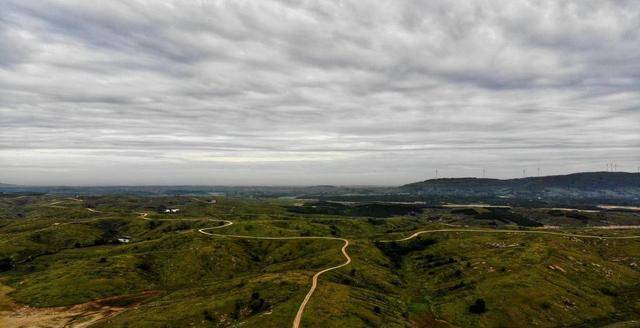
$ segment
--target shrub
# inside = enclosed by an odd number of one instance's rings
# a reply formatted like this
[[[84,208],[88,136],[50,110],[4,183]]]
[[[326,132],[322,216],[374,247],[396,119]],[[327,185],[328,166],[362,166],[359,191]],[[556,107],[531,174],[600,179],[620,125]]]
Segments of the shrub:
[[[378,306],[374,306],[373,311],[373,312],[377,314],[381,314],[381,308]]]
[[[150,220],[152,221],[148,221],[147,225],[150,230],[154,229],[161,225],[162,223],[161,221],[155,220]]]
[[[203,316],[206,321],[214,321],[214,317],[213,316],[208,310],[204,310],[203,312]]]
[[[376,242],[375,245],[388,257],[389,257],[396,267],[400,267],[403,256],[415,251],[420,251],[424,250],[431,245],[435,244],[437,240],[430,238],[420,238],[414,239],[404,242]]]
[[[486,312],[486,306],[485,301],[481,298],[475,300],[475,302],[469,306],[469,312],[476,314],[481,314]]]
[[[589,220],[589,218],[588,216],[577,211],[570,211],[565,214],[567,217],[576,219],[580,221],[585,222]]]
[[[602,286],[604,287],[600,287],[599,289],[602,294],[609,296],[618,296],[618,294],[614,289],[607,286]]]
[[[10,257],[8,257],[0,259],[0,272],[11,270],[13,267],[14,266],[13,261]]]
[[[136,266],[139,269],[146,272],[150,272],[152,270],[152,266],[149,260],[143,259],[143,260],[137,263]]]
[[[234,305],[234,309],[231,315],[233,319],[237,320],[241,317],[241,313],[243,309],[245,306],[245,302],[242,300],[239,299],[235,301]]]

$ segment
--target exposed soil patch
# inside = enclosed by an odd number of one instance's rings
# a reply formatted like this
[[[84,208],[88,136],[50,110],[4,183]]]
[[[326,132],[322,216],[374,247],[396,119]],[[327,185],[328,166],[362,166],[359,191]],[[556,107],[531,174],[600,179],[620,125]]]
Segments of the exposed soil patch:
[[[34,327],[43,328],[79,328],[88,327],[97,322],[106,318],[112,317],[132,307],[136,307],[139,303],[148,298],[156,295],[160,292],[154,291],[149,291],[137,294],[126,295],[104,298],[68,307],[60,307],[38,308],[18,305],[7,296],[11,289],[0,284],[0,327],[5,327],[28,328]]]

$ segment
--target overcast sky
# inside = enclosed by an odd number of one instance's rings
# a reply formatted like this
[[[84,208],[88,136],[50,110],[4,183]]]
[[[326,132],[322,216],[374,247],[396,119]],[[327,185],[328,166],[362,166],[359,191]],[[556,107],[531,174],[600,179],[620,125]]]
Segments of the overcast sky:
[[[0,183],[84,185],[187,184],[279,185],[292,184],[400,184],[434,177],[437,168],[441,177],[480,176],[507,178],[525,175],[550,174],[606,170],[606,162],[617,162],[618,169],[635,172],[640,164],[640,1],[558,1],[518,0],[468,1],[436,0],[268,1],[156,1],[44,1],[0,0]]]

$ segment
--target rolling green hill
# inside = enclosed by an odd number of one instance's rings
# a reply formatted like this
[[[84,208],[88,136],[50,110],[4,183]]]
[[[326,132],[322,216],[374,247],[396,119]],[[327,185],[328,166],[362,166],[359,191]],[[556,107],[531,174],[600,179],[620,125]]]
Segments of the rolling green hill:
[[[640,246],[639,229],[597,229],[607,225],[640,225],[640,217],[634,212],[605,211],[592,213],[543,209],[429,208],[411,209],[395,204],[362,204],[304,203],[294,199],[254,199],[214,197],[165,197],[99,196],[72,198],[31,196],[0,199],[0,322],[15,327],[17,323],[57,322],[72,327],[91,321],[91,327],[289,327],[310,288],[312,275],[345,262],[341,240],[310,237],[343,238],[351,242],[345,250],[352,260],[348,265],[323,273],[303,313],[300,327],[461,327],[544,326],[594,326],[640,320]],[[179,208],[178,213],[166,214],[157,210],[164,208]],[[209,236],[200,232],[201,228],[214,228]],[[542,224],[561,227],[542,230]],[[409,239],[414,232],[428,231]],[[125,236],[130,242],[117,241]]]
[[[640,196],[640,174],[620,172],[587,172],[566,175],[535,177],[502,180],[498,179],[466,178],[453,178],[433,179],[409,184],[399,187],[404,191],[417,194],[426,195],[434,194],[439,195],[477,195],[523,197],[564,197],[587,198],[607,197],[616,198],[632,198]]]

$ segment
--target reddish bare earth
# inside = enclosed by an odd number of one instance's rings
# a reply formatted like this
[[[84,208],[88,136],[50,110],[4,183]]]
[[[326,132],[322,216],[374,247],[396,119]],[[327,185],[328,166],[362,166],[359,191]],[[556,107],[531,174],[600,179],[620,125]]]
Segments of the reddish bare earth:
[[[140,302],[147,298],[158,294],[157,292],[149,291],[138,294],[110,297],[68,307],[33,308],[33,307],[19,305],[12,301],[7,295],[11,290],[8,286],[0,285],[0,327],[30,328],[34,327],[43,328],[54,328],[63,327],[78,328],[87,327],[97,322],[107,318],[112,317],[132,307],[136,307]]]

